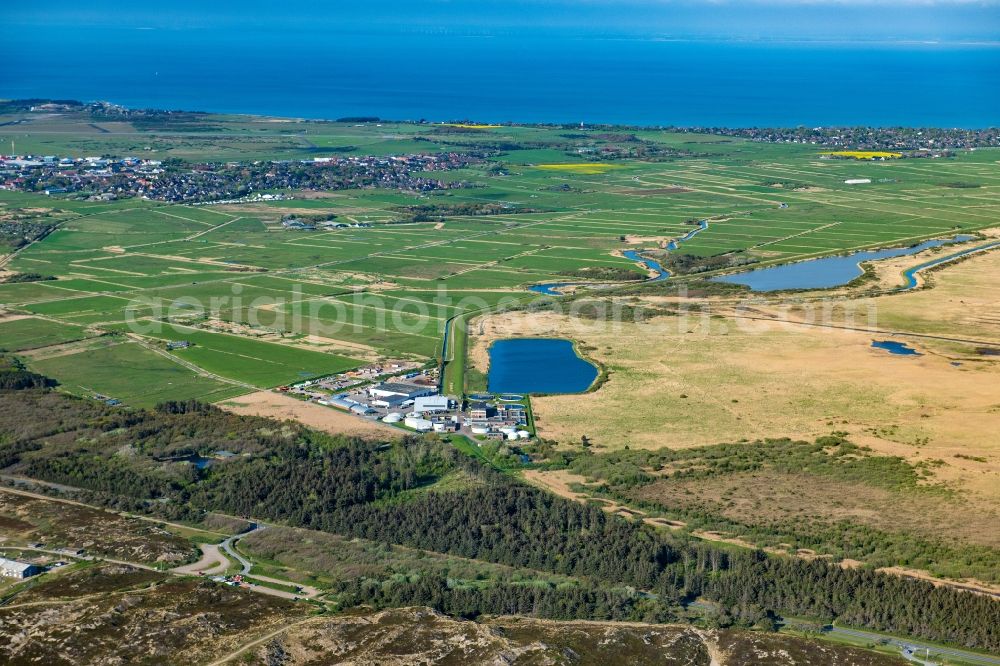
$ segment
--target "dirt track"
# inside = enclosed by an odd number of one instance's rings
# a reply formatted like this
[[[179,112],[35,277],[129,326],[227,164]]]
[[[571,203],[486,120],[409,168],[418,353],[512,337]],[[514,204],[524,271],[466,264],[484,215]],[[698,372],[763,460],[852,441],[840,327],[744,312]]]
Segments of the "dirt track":
[[[218,545],[214,544],[205,544],[203,543],[198,545],[202,552],[202,557],[196,562],[171,569],[172,572],[183,574],[194,574],[201,573],[207,575],[215,575],[224,573],[227,569],[229,565],[229,561],[221,552]]]

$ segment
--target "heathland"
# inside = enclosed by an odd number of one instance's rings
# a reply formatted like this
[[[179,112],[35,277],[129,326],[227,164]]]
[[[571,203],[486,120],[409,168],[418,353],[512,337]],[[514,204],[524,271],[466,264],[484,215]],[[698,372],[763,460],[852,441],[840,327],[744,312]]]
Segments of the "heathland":
[[[830,621],[995,651],[997,603],[989,597],[861,568],[845,568],[827,562],[769,555],[674,535],[525,485],[436,438],[370,441],[325,435],[288,422],[233,415],[195,402],[166,404],[154,411],[124,410],[38,388],[0,391],[0,435],[6,443],[5,476],[36,479],[34,487],[60,495],[60,501],[101,505],[147,514],[156,521],[140,535],[154,548],[185,552],[169,542],[181,533],[207,548],[240,526],[224,516],[250,515],[270,525],[245,535],[237,546],[249,563],[242,570],[257,591],[304,599],[282,623],[266,612],[272,603],[240,604],[238,591],[188,578],[188,569],[137,566],[119,548],[114,571],[102,572],[72,549],[69,571],[8,588],[0,620],[21,626],[37,626],[35,604],[52,584],[61,591],[49,602],[68,624],[98,632],[88,644],[103,652],[119,649],[103,643],[113,613],[126,622],[135,613],[139,637],[127,650],[154,650],[150,637],[160,633],[180,650],[204,631],[183,638],[177,614],[203,624],[219,614],[238,625],[266,613],[270,626],[251,626],[242,642],[221,627],[207,632],[248,648],[310,612],[425,605],[455,617],[529,615],[536,618],[666,622],[693,621],[706,627],[737,626],[777,630],[779,617],[807,617],[813,631]],[[23,542],[38,535],[40,519],[13,514],[0,527],[17,553],[48,553],[59,542],[79,547],[81,531],[49,533],[42,544]],[[189,459],[223,447],[236,454],[201,468]],[[87,586],[72,581],[81,567],[94,589],[81,607],[78,598]],[[23,659],[42,649],[12,644],[0,647]],[[100,551],[112,528],[102,527],[88,546]],[[73,505],[77,522],[102,519]],[[114,612],[117,587],[131,588]],[[109,575],[123,578],[117,585],[104,579]]]

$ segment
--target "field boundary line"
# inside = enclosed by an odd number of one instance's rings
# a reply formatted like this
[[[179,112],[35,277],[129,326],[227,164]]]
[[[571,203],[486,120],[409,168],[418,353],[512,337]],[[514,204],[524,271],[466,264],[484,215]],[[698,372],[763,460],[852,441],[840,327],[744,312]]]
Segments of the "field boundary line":
[[[787,320],[779,320],[774,318],[750,315],[744,315],[732,313],[728,313],[722,316],[730,318],[753,320],[780,324],[854,331],[890,336],[903,336],[939,340],[949,342],[996,347],[1000,347],[1000,342],[969,339],[930,334],[916,333],[904,331],[896,331],[877,328],[869,328],[834,324],[826,324]]]
[[[198,224],[211,227],[211,223],[199,221],[194,219],[181,216],[173,213],[169,213],[159,210],[153,210],[152,212],[158,213],[162,215],[168,216]]]
[[[144,348],[172,361],[194,372],[198,375],[254,391],[267,390],[267,387],[261,387],[236,380],[220,376],[210,372],[188,361],[179,358],[165,351],[150,343],[142,337],[133,333],[126,333],[126,336]]]

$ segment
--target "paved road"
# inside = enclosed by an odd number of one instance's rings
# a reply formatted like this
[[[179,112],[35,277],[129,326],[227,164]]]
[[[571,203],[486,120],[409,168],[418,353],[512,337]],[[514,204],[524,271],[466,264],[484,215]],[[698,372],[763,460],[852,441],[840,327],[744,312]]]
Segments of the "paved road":
[[[62,497],[48,495],[2,484],[0,491],[24,496],[46,501],[60,503],[77,506],[162,525],[167,525],[183,530],[193,530],[218,537],[224,535],[222,533],[172,522],[158,518],[125,512],[114,511],[100,506]],[[12,483],[31,484],[49,487],[64,493],[78,493],[82,492],[80,488],[38,480],[26,477],[4,474],[0,474],[0,479]]]
[[[152,571],[169,575],[184,576],[191,576],[189,572],[169,569],[163,570],[144,564],[103,557],[87,556],[75,556],[56,550],[5,545],[4,549],[28,552],[38,552],[53,555],[65,560],[82,561],[94,561],[107,562]],[[306,598],[311,598],[318,595],[320,591],[314,588],[303,588],[302,593],[293,593],[261,585],[249,584],[246,589],[259,593],[291,600]],[[244,572],[248,572],[251,564],[232,550],[225,551],[238,559],[244,567]],[[262,580],[285,585],[297,585],[293,582],[257,576]]]
[[[160,573],[170,573],[150,565],[99,556],[73,555],[60,550],[39,548],[3,545],[3,549],[8,550],[12,550],[36,552],[57,556],[61,559],[66,560],[101,561],[145,570]]]
[[[995,666],[1000,664],[1000,657],[971,652],[955,648],[944,647],[909,639],[901,639],[873,632],[834,626],[829,629],[827,633],[865,639],[877,643],[883,641],[900,649],[903,656],[913,661],[925,664],[937,664],[933,660],[927,661],[920,657],[920,653],[925,654],[928,649],[932,656],[936,654],[957,658],[967,662]]]
[[[300,593],[290,593],[255,584],[251,580],[246,582],[255,590],[263,592],[268,589],[275,596],[282,596],[286,598],[313,598],[320,595],[321,591],[317,588],[287,580],[279,579],[257,574],[251,574],[252,562],[239,553],[235,548],[235,543],[242,538],[265,529],[266,525],[254,522],[254,527],[250,530],[241,534],[231,536],[219,544],[225,554],[237,561],[241,566],[240,574],[244,576],[250,576],[255,580],[282,585],[289,585],[299,587]]]
[[[252,563],[236,551],[234,547],[235,542],[244,537],[264,529],[266,527],[255,522],[252,529],[244,533],[231,536],[220,543],[221,547],[226,554],[238,562],[242,567],[240,574],[245,576],[250,574]]]
[[[988,666],[1000,666],[1000,657],[954,648],[939,646],[914,639],[898,638],[890,635],[862,630],[828,625],[824,629],[823,633],[863,639],[877,644],[882,642],[899,648],[902,656],[911,661],[929,666],[936,666],[939,662],[933,661],[934,654],[957,658],[966,662]],[[695,601],[687,605],[705,611],[716,610],[717,606],[713,602]],[[798,623],[794,620],[780,622],[786,626],[794,626]],[[931,659],[927,660],[920,655],[926,654],[926,650],[930,651]]]
[[[203,546],[203,559],[193,564],[165,570],[145,564],[103,557],[87,556],[74,556],[59,550],[3,545],[7,549],[42,553],[57,556],[61,559],[79,561],[103,561],[171,575],[187,576],[197,574],[197,568],[209,555]],[[221,570],[216,567],[201,571],[206,575],[224,572],[228,565],[228,561],[218,549],[241,564],[243,575],[248,575],[252,566],[251,562],[234,550],[233,543],[248,534],[264,529],[264,525],[255,523],[253,529],[242,534],[231,536],[214,548],[219,557]],[[289,599],[312,598],[321,595],[320,589],[309,586],[301,586],[301,593],[294,593],[261,585],[250,584],[248,589],[263,594]],[[44,500],[58,502],[99,510],[104,509],[73,500],[58,498],[4,486],[0,488],[0,492],[8,492]],[[141,515],[126,514],[130,517],[157,523],[164,523],[190,529],[184,526]],[[253,576],[263,581],[283,585],[296,585],[298,583],[261,576]],[[0,475],[0,478],[19,479]]]
[[[219,545],[202,543],[199,547],[202,553],[202,557],[196,562],[171,569],[173,573],[188,574],[216,575],[225,573],[229,565],[229,560],[220,551]]]

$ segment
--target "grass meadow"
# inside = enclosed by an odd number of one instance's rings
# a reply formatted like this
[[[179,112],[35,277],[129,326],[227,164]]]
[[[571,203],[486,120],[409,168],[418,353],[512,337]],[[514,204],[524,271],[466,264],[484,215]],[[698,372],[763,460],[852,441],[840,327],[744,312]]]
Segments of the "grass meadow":
[[[32,318],[23,318],[11,320],[0,320],[0,350],[8,352],[17,352],[80,340],[89,336],[88,332],[82,327],[51,321]]]
[[[203,376],[133,342],[127,342],[116,345],[82,350],[78,352],[31,360],[30,368],[58,380],[62,389],[78,395],[88,396],[99,394],[120,400],[133,407],[152,407],[163,401],[195,399],[207,402],[223,400],[247,393],[248,389]]]

